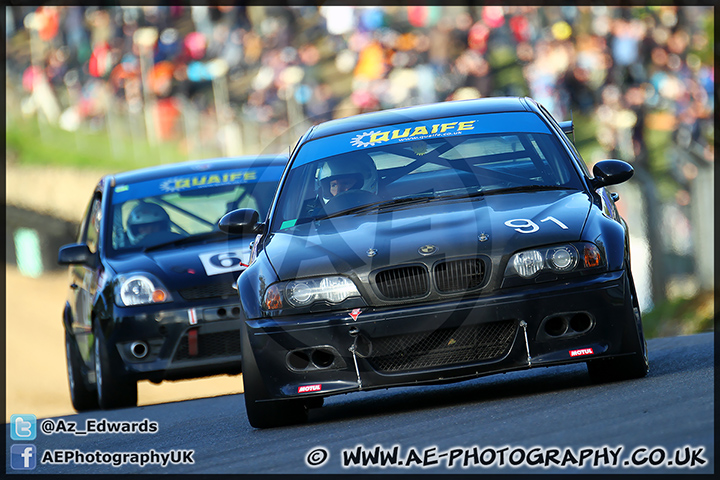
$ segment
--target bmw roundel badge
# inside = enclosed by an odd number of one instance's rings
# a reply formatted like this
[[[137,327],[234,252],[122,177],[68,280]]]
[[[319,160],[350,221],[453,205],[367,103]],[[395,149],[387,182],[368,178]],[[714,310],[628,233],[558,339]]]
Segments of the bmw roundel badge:
[[[423,246],[418,249],[418,253],[425,256],[431,255],[437,251],[437,246],[428,244]]]

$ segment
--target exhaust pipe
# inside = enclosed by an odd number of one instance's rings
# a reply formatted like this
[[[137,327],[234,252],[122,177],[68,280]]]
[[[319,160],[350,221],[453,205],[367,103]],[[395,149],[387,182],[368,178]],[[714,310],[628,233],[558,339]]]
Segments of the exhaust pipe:
[[[140,341],[135,341],[130,346],[130,350],[133,356],[138,359],[141,359],[147,356],[149,350],[147,344]]]

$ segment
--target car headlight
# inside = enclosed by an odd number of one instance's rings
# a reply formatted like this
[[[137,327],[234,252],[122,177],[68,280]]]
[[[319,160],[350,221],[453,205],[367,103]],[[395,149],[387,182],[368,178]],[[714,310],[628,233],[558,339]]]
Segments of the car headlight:
[[[327,277],[300,279],[271,285],[265,292],[263,300],[263,309],[268,310],[277,310],[285,308],[302,307],[308,306],[316,302],[326,302],[330,304],[338,304],[351,297],[359,297],[360,295],[354,283],[349,278],[341,276],[331,276]]]
[[[551,273],[562,274],[605,266],[604,256],[597,246],[591,243],[577,243],[526,250],[515,253],[509,260],[505,273],[505,277],[519,276],[526,279],[532,278],[541,273]]]
[[[115,289],[115,300],[117,305],[124,306],[131,306],[170,302],[173,299],[167,289],[154,276],[147,274],[132,274],[118,277]]]

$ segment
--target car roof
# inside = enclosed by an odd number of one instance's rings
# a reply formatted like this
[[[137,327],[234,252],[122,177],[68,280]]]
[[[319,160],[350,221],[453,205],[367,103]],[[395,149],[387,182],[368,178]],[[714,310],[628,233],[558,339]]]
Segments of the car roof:
[[[150,180],[175,176],[195,172],[203,172],[251,167],[285,166],[289,157],[279,154],[268,154],[264,155],[227,157],[188,161],[150,167],[113,174],[105,177],[110,181],[118,183],[129,184]]]
[[[310,140],[337,134],[395,124],[456,116],[490,113],[517,112],[538,111],[532,99],[524,97],[493,97],[487,98],[441,102],[424,105],[391,109],[367,113],[339,119],[332,120],[316,125],[305,139]]]

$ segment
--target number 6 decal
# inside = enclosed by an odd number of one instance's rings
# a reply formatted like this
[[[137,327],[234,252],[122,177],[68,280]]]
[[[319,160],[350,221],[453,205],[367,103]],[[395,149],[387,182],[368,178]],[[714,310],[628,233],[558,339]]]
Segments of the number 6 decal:
[[[505,225],[511,228],[513,228],[519,233],[528,234],[533,233],[539,230],[539,226],[531,220],[527,219],[513,219],[505,222]],[[568,228],[564,223],[552,216],[549,216],[539,222],[544,222],[551,221],[557,225],[564,230],[567,230]]]
[[[219,253],[207,253],[198,255],[208,276],[220,274],[235,271],[244,270],[248,265],[250,251],[235,250],[233,251],[227,251]]]
[[[224,252],[226,253],[217,254],[209,258],[210,263],[217,267],[221,268],[230,269],[233,267],[242,263],[241,259],[236,256],[234,252]]]

